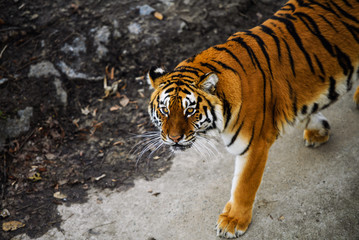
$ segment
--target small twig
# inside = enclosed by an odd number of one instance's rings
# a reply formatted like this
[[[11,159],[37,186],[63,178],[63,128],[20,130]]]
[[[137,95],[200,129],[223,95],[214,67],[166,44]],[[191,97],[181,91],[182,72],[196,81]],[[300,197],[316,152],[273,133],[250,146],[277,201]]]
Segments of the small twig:
[[[14,30],[19,30],[24,28],[16,27],[8,27],[10,28],[0,29],[0,32],[2,32]]]
[[[1,52],[0,53],[0,58],[1,60],[2,56],[8,45],[5,45]]]
[[[27,135],[26,138],[21,144],[17,152],[21,152],[20,151],[28,141],[35,132],[37,129],[35,128],[30,132],[31,133]]]
[[[111,222],[102,224],[94,227],[89,230],[93,230],[93,229],[101,227],[115,223],[117,221],[113,221]]]
[[[4,171],[3,174],[3,179],[1,183],[1,199],[4,199],[5,193],[5,188],[7,176],[6,171],[6,164],[7,158],[6,160],[6,156],[4,153],[3,157],[4,155],[3,171]]]

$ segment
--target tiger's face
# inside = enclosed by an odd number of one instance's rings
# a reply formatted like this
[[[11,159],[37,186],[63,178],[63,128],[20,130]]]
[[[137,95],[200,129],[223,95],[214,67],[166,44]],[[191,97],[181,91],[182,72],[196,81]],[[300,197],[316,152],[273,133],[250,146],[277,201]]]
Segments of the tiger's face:
[[[175,150],[184,150],[191,147],[196,139],[197,133],[202,132],[214,128],[221,124],[221,105],[219,99],[214,94],[218,78],[214,73],[205,74],[194,81],[190,81],[183,75],[179,78],[176,72],[167,73],[161,68],[152,68],[148,74],[147,79],[151,84],[154,89],[148,110],[152,121],[159,129],[161,133],[161,140],[166,144],[171,146]]]

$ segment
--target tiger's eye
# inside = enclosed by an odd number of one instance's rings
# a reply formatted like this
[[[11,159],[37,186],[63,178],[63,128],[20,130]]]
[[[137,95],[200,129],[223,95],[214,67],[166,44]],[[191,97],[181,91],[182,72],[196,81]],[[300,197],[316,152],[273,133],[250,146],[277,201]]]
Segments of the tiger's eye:
[[[167,115],[169,111],[167,108],[168,107],[161,107],[160,110],[162,113]]]
[[[186,115],[189,116],[193,115],[195,113],[195,109],[193,108],[188,108],[186,111]]]

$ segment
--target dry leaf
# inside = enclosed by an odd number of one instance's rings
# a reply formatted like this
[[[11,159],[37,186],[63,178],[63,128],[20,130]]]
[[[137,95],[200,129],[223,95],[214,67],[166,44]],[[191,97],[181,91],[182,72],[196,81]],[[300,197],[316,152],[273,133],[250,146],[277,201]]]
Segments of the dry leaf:
[[[14,231],[18,229],[19,228],[25,227],[25,224],[21,222],[17,221],[10,221],[8,222],[4,222],[2,226],[3,231]]]
[[[123,95],[122,99],[120,101],[121,106],[123,106],[123,107],[127,106],[130,101],[128,97],[125,95]]]
[[[74,125],[78,128],[79,128],[78,122],[80,121],[79,117],[78,119],[75,119],[72,121]]]
[[[118,105],[114,105],[116,106],[112,106],[110,109],[110,111],[116,111],[120,109],[121,107]]]
[[[36,173],[38,172],[35,173],[28,177],[28,179],[35,181],[40,181],[42,179],[40,175],[40,173]]]
[[[81,113],[85,115],[88,115],[90,113],[89,106],[84,107],[86,108],[81,108]]]
[[[117,145],[123,145],[123,142],[122,141],[118,141],[113,144],[114,146]]]
[[[164,16],[163,18],[163,14],[161,14],[161,13],[156,11],[154,14],[154,17],[158,19],[159,20],[163,20]]]
[[[67,195],[60,192],[55,192],[53,196],[58,199],[63,199],[67,198]]]
[[[93,109],[95,110],[91,113],[93,117],[96,117],[97,113],[97,109],[98,111],[97,107],[96,109]]]
[[[55,155],[51,153],[47,153],[45,156],[48,160],[52,160],[56,158],[56,155]]]
[[[157,197],[160,193],[161,192],[156,192],[152,194],[153,196]]]
[[[284,216],[280,216],[279,219],[281,221],[285,219],[285,217]]]

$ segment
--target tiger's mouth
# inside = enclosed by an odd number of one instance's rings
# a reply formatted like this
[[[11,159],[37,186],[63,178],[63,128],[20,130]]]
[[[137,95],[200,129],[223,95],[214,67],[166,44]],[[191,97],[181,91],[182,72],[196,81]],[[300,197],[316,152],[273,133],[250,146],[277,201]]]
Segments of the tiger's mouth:
[[[192,143],[190,144],[184,145],[176,143],[177,144],[171,145],[171,148],[175,151],[184,151],[192,147]]]

